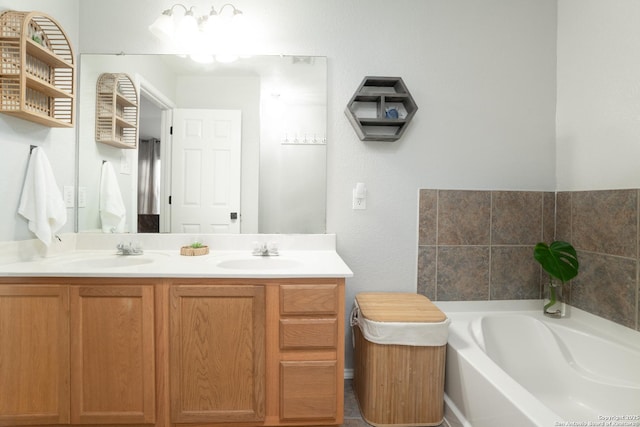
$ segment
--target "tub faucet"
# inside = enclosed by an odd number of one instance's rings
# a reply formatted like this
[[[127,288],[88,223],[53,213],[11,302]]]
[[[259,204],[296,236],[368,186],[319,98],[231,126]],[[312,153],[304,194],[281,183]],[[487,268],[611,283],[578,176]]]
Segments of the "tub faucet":
[[[122,242],[117,245],[118,254],[123,255],[139,255],[143,254],[143,250],[140,244],[131,242],[127,243]]]

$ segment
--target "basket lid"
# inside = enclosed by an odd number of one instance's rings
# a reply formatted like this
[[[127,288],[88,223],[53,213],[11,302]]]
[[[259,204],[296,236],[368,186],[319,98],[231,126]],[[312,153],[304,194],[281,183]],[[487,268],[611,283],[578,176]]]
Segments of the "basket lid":
[[[365,292],[357,294],[355,298],[358,306],[362,314],[365,318],[373,321],[386,322],[400,322],[433,323],[442,322],[446,320],[446,315],[427,298],[423,295],[412,293],[376,292]]]

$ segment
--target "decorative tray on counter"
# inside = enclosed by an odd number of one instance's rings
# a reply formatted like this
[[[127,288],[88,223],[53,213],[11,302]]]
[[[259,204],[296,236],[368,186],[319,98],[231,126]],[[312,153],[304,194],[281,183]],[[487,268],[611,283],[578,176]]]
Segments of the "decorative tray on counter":
[[[182,246],[180,250],[180,255],[187,256],[198,256],[205,255],[209,253],[209,247],[207,246],[194,247],[190,246]]]

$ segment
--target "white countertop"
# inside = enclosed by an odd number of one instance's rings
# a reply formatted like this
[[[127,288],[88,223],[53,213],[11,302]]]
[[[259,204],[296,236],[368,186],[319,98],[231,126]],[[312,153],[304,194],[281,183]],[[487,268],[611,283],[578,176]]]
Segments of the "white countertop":
[[[279,256],[253,256],[246,236],[239,239],[239,244],[226,242],[210,245],[210,253],[202,256],[180,256],[180,245],[175,243],[175,238],[164,238],[174,249],[167,249],[160,239],[153,242],[144,242],[142,255],[119,255],[110,240],[106,246],[103,241],[92,245],[84,241],[75,241],[71,245],[67,235],[62,241],[66,241],[64,250],[50,251],[45,256],[40,255],[16,258],[15,256],[0,258],[0,277],[147,277],[154,278],[171,277],[242,278],[292,278],[351,277],[353,273],[332,247],[331,236],[319,238],[320,244],[310,244],[308,239],[279,236],[280,242]]]
[[[258,278],[302,278],[325,277],[351,277],[353,273],[335,251],[327,250],[282,251],[279,256],[252,256],[248,251],[217,251],[203,256],[181,256],[179,250],[167,251],[146,251],[141,255],[119,255],[113,250],[78,250],[55,256],[32,261],[11,263],[0,266],[0,276],[59,277],[159,277]]]

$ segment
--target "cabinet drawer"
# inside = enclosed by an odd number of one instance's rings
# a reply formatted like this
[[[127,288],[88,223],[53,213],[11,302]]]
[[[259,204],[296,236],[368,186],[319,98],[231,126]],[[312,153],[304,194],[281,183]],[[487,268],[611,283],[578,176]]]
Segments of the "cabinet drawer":
[[[280,348],[283,350],[336,348],[337,344],[337,321],[334,317],[327,319],[284,319],[280,320]]]
[[[295,420],[325,419],[332,420],[337,419],[337,365],[335,361],[282,361],[280,368],[281,379],[280,412],[280,417],[282,421]]]
[[[281,307],[281,315],[293,315],[326,314],[336,315],[338,310],[338,286],[335,284],[321,284],[317,285],[281,285],[280,289]]]

